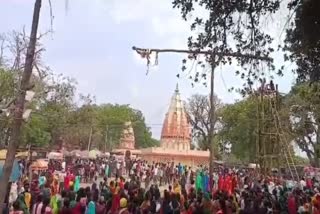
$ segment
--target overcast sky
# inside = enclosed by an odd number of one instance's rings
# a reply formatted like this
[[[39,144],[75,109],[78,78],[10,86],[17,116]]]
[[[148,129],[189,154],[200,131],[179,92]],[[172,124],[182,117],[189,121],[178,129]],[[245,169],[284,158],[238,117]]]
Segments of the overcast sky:
[[[147,123],[152,129],[154,137],[159,138],[162,123],[175,87],[179,83],[181,94],[184,99],[195,93],[207,94],[209,89],[199,86],[192,88],[189,79],[183,76],[178,80],[176,74],[180,71],[183,55],[165,54],[159,56],[159,66],[150,69],[150,74],[146,77],[146,64],[131,50],[132,46],[160,48],[186,48],[186,39],[190,34],[189,25],[180,18],[179,11],[172,9],[171,0],[69,0],[69,10],[65,10],[65,0],[52,0],[52,10],[54,15],[53,26],[54,33],[49,35],[43,42],[47,50],[44,56],[44,60],[54,72],[63,74],[77,79],[79,92],[95,95],[98,103],[110,103],[129,104],[133,107],[142,110],[146,118]],[[34,0],[0,0],[0,28],[2,32],[8,32],[12,30],[20,30],[25,26],[29,31],[33,10]],[[240,77],[234,77],[235,67],[230,66],[216,69],[216,92],[223,101],[229,103],[240,97],[236,94],[227,92],[229,87],[241,85]],[[40,25],[40,32],[50,31],[50,16],[48,0],[43,0]],[[293,81],[293,76],[287,68],[285,78],[275,81],[280,84],[280,90],[287,93]],[[275,21],[272,26],[276,33],[282,27]]]

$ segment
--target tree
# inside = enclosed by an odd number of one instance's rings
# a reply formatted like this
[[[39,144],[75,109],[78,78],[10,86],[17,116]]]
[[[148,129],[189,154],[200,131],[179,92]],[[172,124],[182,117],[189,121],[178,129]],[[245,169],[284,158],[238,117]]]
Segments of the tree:
[[[105,138],[107,138],[102,145],[108,144],[105,146],[110,150],[114,149],[119,144],[122,133],[126,122],[130,121],[130,118],[131,114],[130,109],[128,105],[109,104],[105,104],[98,107],[99,108],[98,113],[99,117],[98,120],[99,128],[105,131],[102,131]]]
[[[37,115],[33,115],[30,120],[26,125],[23,130],[23,134],[22,141],[19,146],[27,145],[38,146],[44,146],[49,144],[51,140],[51,134],[49,131],[49,125],[47,121],[44,117]]]
[[[193,139],[198,147],[203,150],[207,150],[210,149],[210,143],[208,139],[208,136],[211,129],[210,118],[209,119],[210,109],[210,105],[208,96],[197,94],[193,94],[188,100],[186,104],[186,109],[188,116],[190,122],[192,127],[192,133]],[[215,95],[215,109],[219,111],[223,105],[220,99]],[[219,126],[220,122],[217,116],[214,122],[216,131]]]
[[[13,74],[4,69],[0,67],[0,122],[1,120],[0,127],[0,145],[6,145],[9,138],[9,121],[10,121],[6,114],[7,114],[6,110],[8,102],[9,102],[13,99],[14,89],[14,79]]]
[[[319,128],[320,122],[320,97],[320,83],[315,82],[311,85],[308,83],[304,83],[298,84],[293,87],[291,91],[286,97],[286,102],[288,118],[290,118],[289,129],[291,134],[291,138],[307,156],[312,166],[320,167],[320,132]]]
[[[241,101],[239,101],[233,104],[226,105],[221,111],[222,130],[218,134],[224,143],[230,143],[232,147],[231,148],[231,153],[241,160],[248,162],[256,162],[255,158],[256,150],[256,134],[255,134],[257,127],[257,101],[252,96]]]
[[[130,122],[132,123],[132,127],[134,131],[135,140],[135,144],[136,148],[143,148],[155,146],[159,145],[158,141],[152,138],[152,134],[149,127],[148,128],[145,122],[145,119],[141,111],[139,110],[134,109],[127,105],[123,106],[117,106],[126,110],[122,109],[123,113],[125,112],[125,115],[123,115],[122,120],[118,122],[120,125],[116,126],[117,134],[113,138],[116,143],[119,143],[120,138],[123,131],[126,127],[124,126],[125,122],[131,121]]]
[[[152,138],[152,134],[149,127],[146,126],[145,119],[141,111],[140,110],[130,109],[132,110],[132,114],[131,119],[133,126],[135,138],[135,142],[136,148],[145,148],[150,147],[157,146],[161,145],[159,141]]]
[[[3,105],[9,101],[13,97],[15,84],[14,83],[14,75],[3,68],[0,68],[0,103]]]
[[[29,39],[24,29],[21,31],[14,31],[7,33],[0,34],[1,53],[0,76],[0,106],[1,106],[7,109],[0,116],[1,122],[0,126],[1,146],[7,146],[10,132],[10,124],[11,118],[7,116],[13,110],[13,106],[11,105],[16,98],[19,92],[20,84],[24,66],[23,63],[26,57],[27,50]],[[36,42],[36,49],[33,64],[33,72],[30,78],[30,86],[36,94],[33,100],[27,104],[29,109],[33,109],[33,112],[38,115],[46,115],[48,120],[50,117],[45,107],[52,105],[52,101],[59,102],[59,105],[71,104],[75,88],[73,80],[66,78],[61,75],[55,75],[49,72],[49,68],[43,64],[41,57],[44,49],[39,40],[44,35],[39,35],[38,39]],[[39,117],[37,117],[37,122],[33,123],[33,119],[31,117],[32,129],[28,125],[22,128],[23,130],[23,138],[21,141],[21,146],[30,143],[36,146],[38,142],[43,142],[43,137],[40,133],[36,134],[35,129],[42,130],[43,125]],[[56,121],[47,121],[49,126],[53,124],[60,127],[63,116],[58,114]],[[38,140],[33,138],[37,136],[41,139]],[[27,142],[32,138],[31,142]],[[46,139],[45,144],[48,142]]]
[[[284,50],[290,52],[285,55],[285,59],[290,61],[296,63],[297,67],[294,71],[298,74],[297,81],[300,82],[310,81],[313,82],[320,80],[319,66],[320,62],[320,57],[319,53],[320,49],[320,16],[319,12],[320,8],[320,2],[317,0],[310,0],[306,1],[298,0],[290,2],[289,7],[290,9],[295,10],[295,18],[292,24],[287,31],[285,42]]]
[[[213,0],[215,1],[195,0],[185,1],[173,0],[173,7],[179,9],[184,20],[192,19],[191,30],[197,32],[195,36],[190,36],[187,43],[190,50],[208,50],[214,53],[235,53],[235,60],[232,60],[232,57],[221,54],[217,55],[214,62],[216,66],[235,63],[235,62],[243,68],[242,72],[235,71],[236,74],[241,74],[241,78],[245,80],[250,87],[254,80],[258,79],[261,74],[259,66],[261,65],[261,58],[250,58],[244,54],[253,54],[260,56],[268,57],[274,50],[271,46],[272,38],[270,34],[265,29],[261,20],[274,13],[279,9],[281,0],[249,1],[245,0],[231,1]],[[207,56],[204,60],[198,57],[197,54],[190,54],[187,59],[195,60],[204,68],[206,63],[212,64],[212,55]],[[195,75],[189,77],[195,82],[203,82],[206,86],[207,73],[207,69],[204,69],[203,72],[196,72]],[[187,60],[183,60],[182,72],[187,69],[186,64]],[[267,65],[273,70],[274,67],[271,61],[267,61]],[[194,14],[199,14],[196,16],[191,16]],[[243,94],[246,91],[242,90]]]

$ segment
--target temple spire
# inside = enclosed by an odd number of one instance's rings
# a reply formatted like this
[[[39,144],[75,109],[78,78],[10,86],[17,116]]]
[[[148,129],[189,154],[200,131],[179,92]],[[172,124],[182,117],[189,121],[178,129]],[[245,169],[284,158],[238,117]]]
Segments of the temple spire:
[[[161,147],[182,150],[189,150],[191,141],[190,129],[190,125],[187,119],[187,115],[183,106],[183,103],[180,96],[178,84],[177,83],[175,91],[171,99],[170,105],[165,117],[162,129],[161,138]]]

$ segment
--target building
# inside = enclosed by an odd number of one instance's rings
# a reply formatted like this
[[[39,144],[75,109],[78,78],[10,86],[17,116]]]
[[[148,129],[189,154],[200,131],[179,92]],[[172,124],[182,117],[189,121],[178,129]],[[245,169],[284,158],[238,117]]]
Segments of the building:
[[[126,152],[127,151],[131,151],[129,152],[133,155],[138,155],[142,152],[140,150],[136,150],[135,147],[135,139],[134,130],[132,126],[132,124],[130,121],[125,123],[120,140],[120,142],[118,148],[112,150],[112,153],[116,154],[120,154],[124,155]]]
[[[161,136],[161,147],[169,149],[178,150],[190,150],[191,138],[191,127],[188,121],[187,114],[183,105],[180,95],[179,90],[177,84],[174,94],[171,99],[171,101],[168,112],[166,113],[165,118],[163,124]]]
[[[120,140],[119,149],[122,149],[131,150],[135,149],[135,140],[134,131],[131,122],[129,121],[130,122],[126,122],[124,126],[125,126],[122,133]]]
[[[188,116],[181,99],[178,84],[171,99],[171,102],[167,113],[166,113],[162,129],[161,137],[160,142],[160,147],[155,147],[143,149],[141,151],[141,157],[146,160],[150,162],[170,162],[181,163],[186,164],[192,166],[209,163],[209,151],[205,151],[191,150],[190,147],[192,139],[191,134],[191,126],[188,120]]]

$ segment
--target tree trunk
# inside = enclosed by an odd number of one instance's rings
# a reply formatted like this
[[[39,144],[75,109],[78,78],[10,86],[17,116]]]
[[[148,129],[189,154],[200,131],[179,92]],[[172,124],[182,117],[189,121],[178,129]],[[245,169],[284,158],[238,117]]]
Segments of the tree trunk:
[[[208,139],[210,147],[209,152],[210,150],[209,165],[209,181],[210,185],[209,185],[212,190],[213,187],[213,182],[214,162],[214,147],[215,149],[214,142],[214,138],[215,132],[214,128],[215,124],[215,109],[214,90],[214,78],[215,62],[215,58],[213,55],[212,60],[211,69],[210,88],[210,132],[208,136],[210,138]]]
[[[0,211],[2,214],[4,206],[5,198],[7,191],[10,177],[12,170],[16,152],[19,145],[20,140],[21,136],[21,129],[23,120],[22,118],[24,109],[26,92],[26,88],[28,88],[30,80],[32,73],[33,65],[35,50],[37,39],[37,32],[38,28],[41,5],[41,0],[36,0],[34,8],[32,24],[29,44],[27,50],[24,69],[22,76],[20,87],[20,92],[17,97],[15,106],[13,114],[13,121],[11,127],[11,135],[7,151],[5,163],[4,163],[2,176],[0,180]]]

